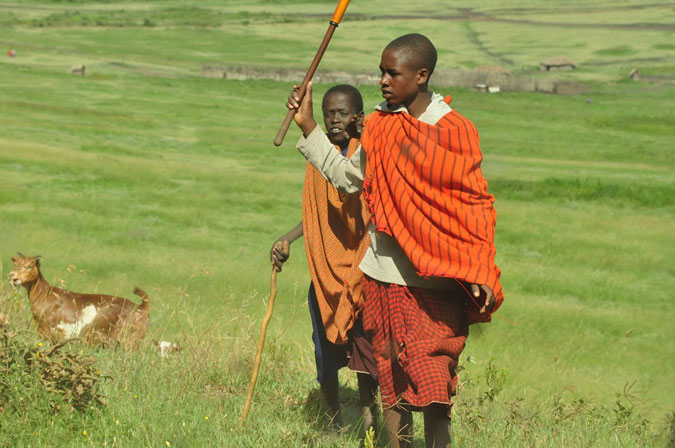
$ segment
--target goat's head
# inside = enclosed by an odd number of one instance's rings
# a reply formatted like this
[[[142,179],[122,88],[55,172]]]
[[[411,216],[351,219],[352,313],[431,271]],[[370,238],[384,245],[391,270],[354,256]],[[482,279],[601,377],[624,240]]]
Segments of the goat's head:
[[[39,270],[40,266],[40,256],[28,257],[30,256],[25,256],[20,253],[18,257],[12,257],[12,261],[14,262],[14,268],[9,275],[9,283],[16,287],[32,283],[39,278],[40,272]]]

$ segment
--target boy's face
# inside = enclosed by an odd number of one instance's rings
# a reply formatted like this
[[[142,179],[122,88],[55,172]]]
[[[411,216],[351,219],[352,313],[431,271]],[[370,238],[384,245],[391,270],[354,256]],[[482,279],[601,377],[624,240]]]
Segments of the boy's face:
[[[363,117],[363,111],[356,111],[349,96],[341,92],[333,92],[324,98],[322,106],[325,127],[330,141],[334,144],[340,145],[348,142],[352,138],[357,138],[359,134],[357,126]]]
[[[389,106],[398,104],[402,104],[408,107],[416,97],[420,90],[420,87],[426,83],[428,79],[428,69],[414,69],[411,64],[403,54],[394,50],[386,49],[382,54],[380,67],[381,75],[380,84],[383,97]]]

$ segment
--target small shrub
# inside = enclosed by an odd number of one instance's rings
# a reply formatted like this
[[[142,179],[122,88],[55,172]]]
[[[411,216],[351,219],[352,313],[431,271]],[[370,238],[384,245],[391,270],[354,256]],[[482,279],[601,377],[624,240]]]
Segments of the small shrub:
[[[494,358],[491,358],[485,371],[485,381],[486,389],[482,397],[483,400],[494,401],[495,397],[501,392],[509,375],[509,370],[505,368],[497,368],[495,364],[496,362]]]
[[[45,399],[51,411],[60,411],[64,405],[69,409],[80,411],[97,408],[105,404],[104,397],[98,390],[98,382],[102,377],[100,372],[96,367],[96,358],[64,350],[67,341],[44,349],[42,342],[33,342],[21,336],[8,325],[0,326],[0,373],[2,377],[0,384],[0,403],[5,403],[4,407],[0,407],[0,414],[10,409],[18,408],[13,392],[17,391],[32,392],[36,395],[46,395]]]

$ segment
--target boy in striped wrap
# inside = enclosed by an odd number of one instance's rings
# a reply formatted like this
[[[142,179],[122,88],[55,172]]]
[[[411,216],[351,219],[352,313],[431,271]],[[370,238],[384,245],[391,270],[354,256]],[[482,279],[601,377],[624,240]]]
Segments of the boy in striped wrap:
[[[370,343],[365,336],[361,320],[361,311],[363,304],[362,273],[357,267],[368,245],[367,228],[370,218],[360,194],[341,194],[308,162],[303,191],[303,210],[301,223],[276,241],[271,250],[271,259],[279,271],[288,258],[292,242],[304,235],[306,252],[312,280],[308,296],[309,307],[313,328],[317,376],[335,427],[343,427],[338,394],[338,370],[346,365],[357,373],[364,431],[375,424],[375,401],[377,389],[376,368]],[[323,97],[322,110],[329,143],[333,152],[350,158],[359,145],[360,129],[363,118],[363,102],[358,89],[348,85],[338,85],[329,89]]]
[[[412,410],[424,412],[424,431],[427,448],[450,446],[450,411],[457,384],[456,367],[472,322],[488,321],[504,299],[495,262],[494,232],[496,213],[480,167],[482,159],[477,131],[473,124],[450,107],[450,100],[428,90],[428,83],[437,59],[436,50],[428,38],[419,34],[410,34],[394,39],[383,51],[380,65],[383,102],[366,119],[361,145],[350,158],[329,152],[327,141],[312,118],[311,84],[301,104],[292,92],[286,107],[298,109],[294,119],[304,134],[297,146],[301,153],[342,192],[349,193],[362,190],[372,217],[369,232],[371,244],[359,266],[364,273],[363,288],[365,299],[363,317],[365,330],[372,343],[377,363],[386,430],[392,447],[409,447],[412,442]]]

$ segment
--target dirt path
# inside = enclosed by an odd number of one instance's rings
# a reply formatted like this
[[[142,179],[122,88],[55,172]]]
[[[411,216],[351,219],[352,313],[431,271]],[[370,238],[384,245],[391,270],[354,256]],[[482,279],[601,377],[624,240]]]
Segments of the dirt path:
[[[675,31],[675,24],[663,23],[610,24],[602,23],[581,23],[531,20],[499,17],[505,15],[519,15],[558,14],[579,13],[588,14],[615,11],[627,11],[653,9],[673,9],[673,3],[652,3],[652,4],[555,8],[500,8],[484,12],[476,11],[472,8],[459,8],[456,14],[433,15],[429,14],[405,14],[399,15],[377,14],[373,15],[367,14],[350,13],[348,17],[352,19],[367,20],[425,20],[480,21],[551,27],[561,27],[585,29],[604,29],[627,30],[656,31]],[[71,5],[66,6],[56,5],[28,5],[13,3],[0,4],[0,9],[60,11],[70,11],[74,9]],[[90,12],[110,12],[116,8],[112,5],[105,8],[81,5],[77,8]],[[279,14],[287,17],[326,18],[326,14]],[[156,9],[145,5],[141,5],[130,9],[142,11],[152,11]],[[125,9],[130,10],[129,6],[125,5]],[[207,7],[199,7],[205,9],[211,9]]]
[[[514,61],[498,53],[491,51],[480,38],[480,33],[475,30],[470,22],[466,22],[462,25],[464,25],[468,39],[482,52],[490,57],[495,59],[499,61],[499,63],[506,65],[513,65]]]
[[[516,19],[500,17],[500,15],[534,14],[589,13],[597,13],[611,11],[624,11],[650,9],[673,8],[672,3],[659,3],[646,5],[632,5],[608,7],[600,7],[559,9],[507,8],[495,10],[488,13],[476,11],[472,8],[459,8],[457,14],[441,15],[380,15],[350,14],[351,18],[366,20],[426,20],[479,21],[553,27],[580,28],[651,31],[675,31],[675,24],[657,23],[623,24],[585,23],[541,21],[526,19]],[[303,17],[324,17],[324,14],[304,14]]]

